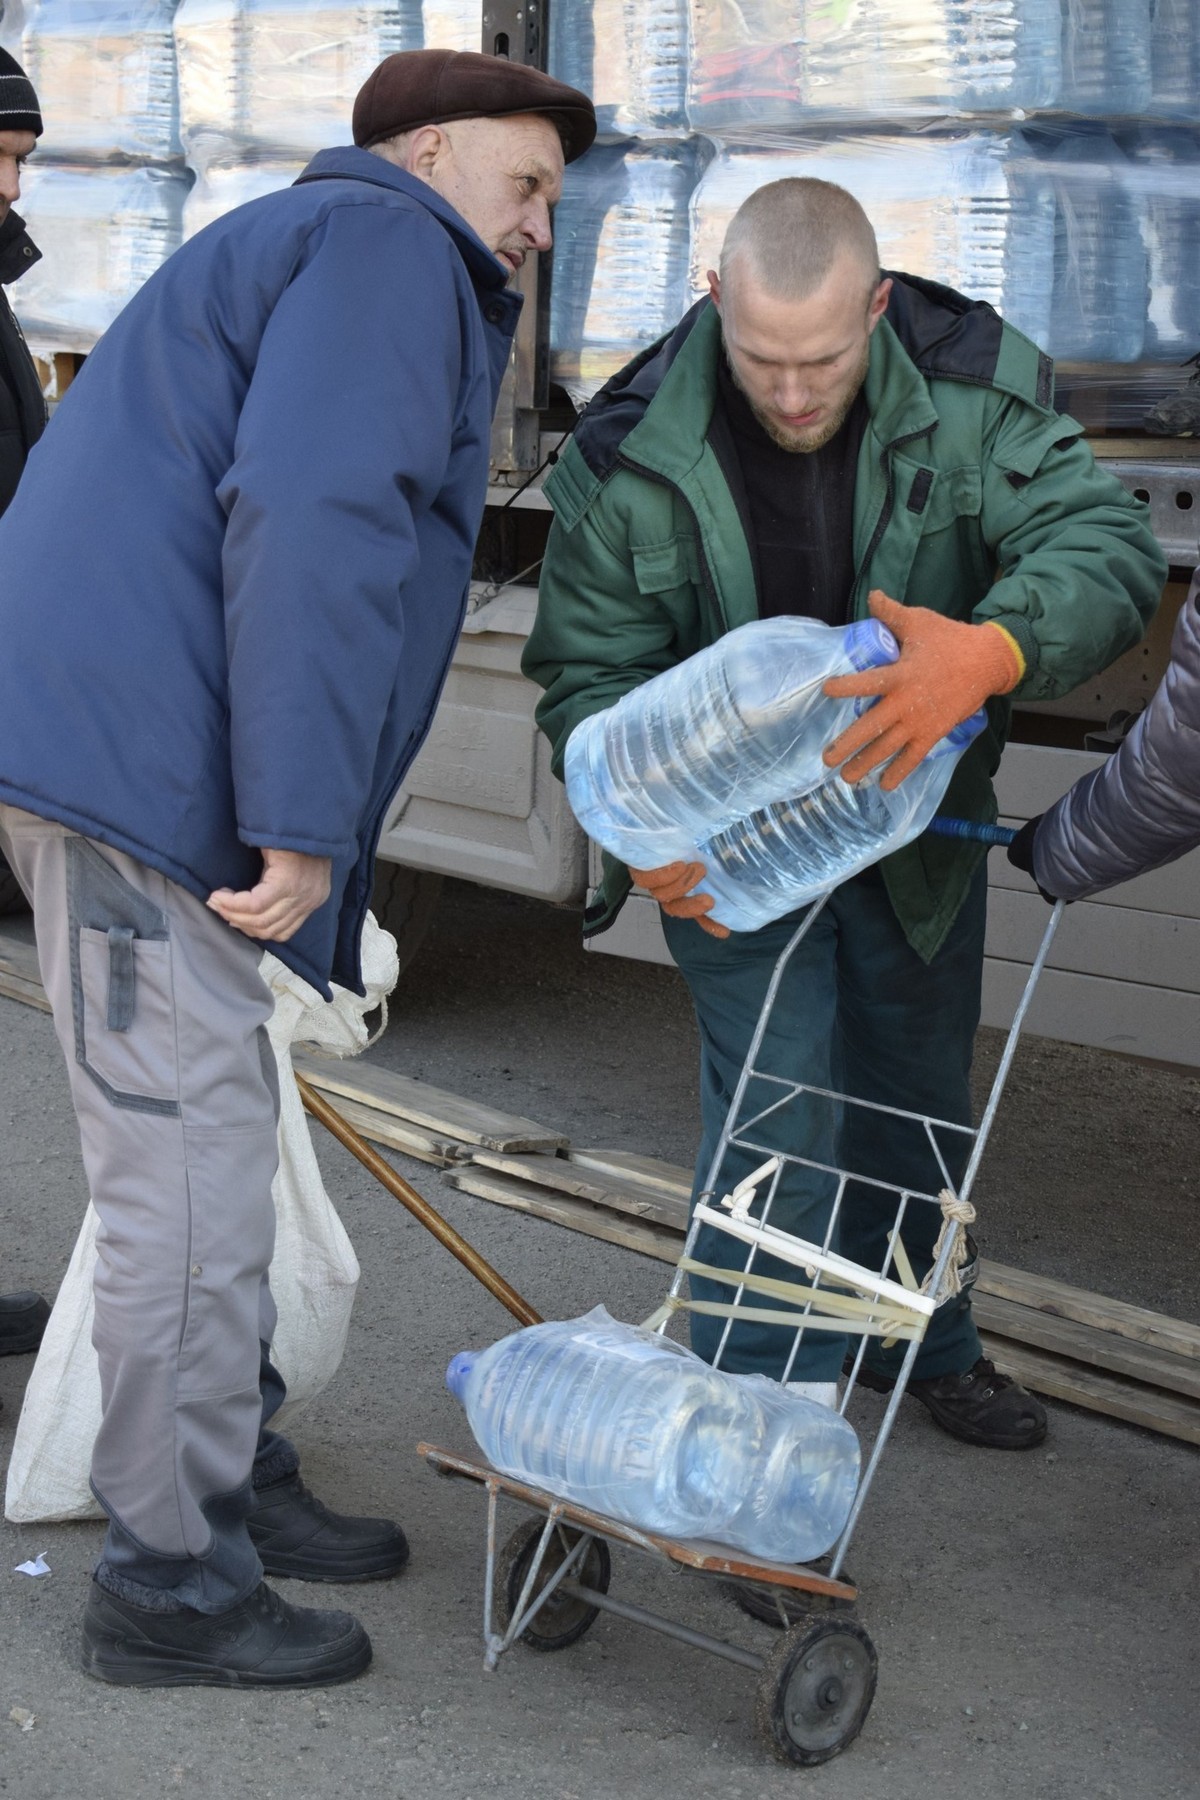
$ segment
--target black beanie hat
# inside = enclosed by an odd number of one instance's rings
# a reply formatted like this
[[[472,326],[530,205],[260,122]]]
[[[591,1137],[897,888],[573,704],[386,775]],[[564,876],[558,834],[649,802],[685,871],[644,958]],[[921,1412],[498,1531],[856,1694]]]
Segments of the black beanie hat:
[[[42,134],[43,124],[36,93],[32,84],[21,67],[8,52],[0,47],[0,131],[32,131],[37,137]]]

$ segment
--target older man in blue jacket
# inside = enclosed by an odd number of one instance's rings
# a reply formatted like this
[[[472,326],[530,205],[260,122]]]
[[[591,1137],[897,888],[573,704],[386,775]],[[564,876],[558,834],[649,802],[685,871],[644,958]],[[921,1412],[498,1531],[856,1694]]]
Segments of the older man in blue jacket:
[[[383,814],[426,733],[458,633],[485,491],[491,417],[521,302],[505,286],[526,255],[547,248],[563,165],[593,141],[593,107],[578,91],[496,58],[434,50],[387,58],[356,99],[353,147],[319,153],[294,186],[234,211],[186,244],[142,289],[98,345],[56,414],[0,527],[0,844],[34,904],[41,966],[68,1065],[91,1193],[101,1219],[94,1328],[104,1403],[91,1480],[110,1522],[84,1619],[84,1668],[127,1685],[306,1685],[350,1679],[368,1664],[371,1644],[351,1615],[289,1607],[263,1581],[263,1573],[332,1581],[393,1575],[408,1555],[398,1526],[330,1515],[300,1482],[294,1448],[268,1427],[283,1390],[268,1360],[277,1099],[263,1029],[272,1001],[257,969],[264,944],[325,994],[332,979],[362,992],[357,950]]]

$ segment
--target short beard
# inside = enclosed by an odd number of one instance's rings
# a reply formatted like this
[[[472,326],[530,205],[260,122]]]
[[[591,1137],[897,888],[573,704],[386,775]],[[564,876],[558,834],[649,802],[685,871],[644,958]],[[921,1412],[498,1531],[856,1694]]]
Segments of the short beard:
[[[735,384],[746,400],[758,423],[777,446],[790,453],[805,454],[820,450],[834,438],[845,423],[865,380],[869,365],[870,349],[868,340],[858,366],[854,372],[841,403],[829,420],[809,431],[794,431],[782,426],[758,406],[743,384],[731,359],[726,359]]]

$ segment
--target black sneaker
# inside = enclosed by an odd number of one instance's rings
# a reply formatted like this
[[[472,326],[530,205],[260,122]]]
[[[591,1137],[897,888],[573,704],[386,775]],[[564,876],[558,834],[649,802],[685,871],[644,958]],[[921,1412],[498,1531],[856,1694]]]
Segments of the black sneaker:
[[[371,1643],[361,1624],[347,1613],[292,1607],[263,1582],[239,1605],[214,1615],[187,1609],[169,1613],[140,1607],[114,1595],[93,1581],[83,1624],[82,1668],[86,1674],[113,1684],[146,1687],[186,1685],[261,1687],[310,1687],[346,1682],[363,1672],[371,1661]]]
[[[44,1298],[32,1291],[20,1292],[0,1295],[0,1355],[24,1354],[39,1348],[51,1308]]]
[[[942,1428],[963,1441],[979,1446],[1015,1450],[1035,1447],[1043,1441],[1049,1428],[1044,1406],[1011,1377],[998,1372],[991,1360],[981,1356],[969,1370],[929,1379],[909,1381],[906,1393],[923,1404]],[[891,1392],[896,1379],[870,1370],[864,1362],[858,1374],[859,1385],[880,1392]]]
[[[345,1517],[332,1512],[311,1494],[297,1473],[254,1491],[252,1509],[247,1518],[249,1533],[267,1575],[337,1583],[384,1579],[398,1574],[408,1562],[409,1548],[401,1527],[385,1519]]]

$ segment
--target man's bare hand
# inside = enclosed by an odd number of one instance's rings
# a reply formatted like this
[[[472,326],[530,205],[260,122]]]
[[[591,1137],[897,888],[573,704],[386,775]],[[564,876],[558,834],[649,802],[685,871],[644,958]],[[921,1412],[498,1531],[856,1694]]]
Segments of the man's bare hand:
[[[331,860],[282,849],[263,848],[263,874],[255,888],[239,892],[224,888],[211,894],[206,904],[229,924],[251,938],[286,943],[329,896],[331,881]]]
[[[729,927],[705,917],[715,904],[711,896],[691,892],[705,878],[704,864],[697,862],[687,863],[680,861],[651,870],[629,869],[634,881],[651,895],[667,913],[674,917],[693,919],[708,934],[721,939],[729,935]]]

